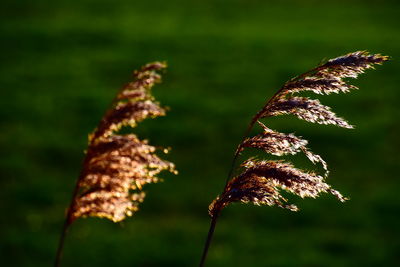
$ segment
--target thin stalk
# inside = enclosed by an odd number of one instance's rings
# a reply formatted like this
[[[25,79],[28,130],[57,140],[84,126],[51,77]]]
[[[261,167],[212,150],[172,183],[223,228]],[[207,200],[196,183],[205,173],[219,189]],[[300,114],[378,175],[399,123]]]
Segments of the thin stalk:
[[[85,157],[83,162],[83,166],[81,172],[77,181],[73,192],[72,197],[63,226],[56,254],[54,265],[55,267],[59,267],[62,256],[63,249],[66,235],[68,231],[69,227],[73,221],[72,218],[72,214],[75,203],[79,190],[81,181],[84,177],[84,172],[86,165],[87,167],[91,147],[96,136],[98,127],[96,128],[92,135],[89,138],[88,150]],[[125,89],[125,87],[122,87],[112,101],[110,105],[111,106],[103,117],[104,119],[108,114],[113,112],[112,108],[117,104],[119,100],[118,97],[119,93]],[[135,79],[137,79],[136,74],[134,74]],[[97,124],[100,125],[101,121]]]
[[[259,112],[253,117],[244,134],[235,152],[226,182],[224,190],[225,190],[229,182],[233,175],[240,153],[242,150],[242,145],[245,138],[249,135],[255,124],[259,119],[265,117],[269,117],[267,112],[269,108],[270,103],[274,101],[276,97],[279,97],[281,93],[284,89],[286,84],[303,78],[324,68],[324,64],[323,64],[313,69],[293,78],[282,87],[270,98]],[[203,253],[201,260],[200,267],[203,267],[205,262],[210,245],[215,228],[218,217],[221,209],[217,209],[217,211],[212,218],[210,227],[206,241]]]
[[[67,233],[69,225],[68,220],[69,219],[66,219],[63,226],[62,231],[60,238],[59,243],[56,254],[56,257],[54,265],[55,267],[59,267],[60,266],[60,262],[62,257],[62,253],[65,241],[65,237]]]
[[[80,182],[84,177],[84,173],[85,167],[88,163],[88,154],[90,153],[90,147],[92,146],[93,140],[92,138],[88,138],[90,139],[89,144],[88,146],[89,150],[87,151],[82,164],[83,167],[76,183],[75,186],[73,193],[72,192],[72,197],[62,229],[58,247],[57,249],[56,256],[54,264],[55,267],[59,267],[62,256],[63,248],[64,248],[65,238],[69,227],[72,222],[71,218],[72,216],[72,211],[75,204],[76,198],[78,194],[80,186]],[[112,102],[111,106],[115,105],[117,98],[118,97],[115,97]],[[92,134],[96,134],[96,130],[95,132]]]
[[[225,186],[226,188],[226,186],[231,178],[232,178],[233,172],[235,168],[237,160],[242,148],[242,144],[246,137],[248,136],[254,125],[258,119],[257,117],[254,117],[248,127],[242,138],[238,147],[235,152],[232,162],[231,167],[229,171]]]
[[[201,265],[198,266],[203,267],[207,256],[208,252],[212,239],[215,229],[218,217],[221,209],[217,209],[217,211],[212,217],[210,226],[206,241],[203,252],[200,264]],[[226,187],[233,173],[234,168],[239,155],[241,150],[241,145],[243,141],[248,135],[252,129],[254,125],[258,119],[258,116],[255,116],[252,120],[247,129],[241,140],[240,144],[236,150],[228,176],[225,186]]]
[[[263,116],[263,112],[267,109],[269,104],[271,103],[273,99],[278,96],[281,91],[282,91],[283,87],[282,87],[270,98],[259,112],[253,117],[244,134],[237,149],[236,149],[229,172],[226,182],[225,187],[226,187],[230,179],[232,178],[233,172],[235,168],[237,160],[242,148],[242,144],[245,139],[249,134],[253,128],[256,122]]]
[[[203,267],[207,256],[210,245],[213,235],[216,225],[218,216],[219,214],[219,210],[212,218],[208,234],[204,248],[200,264],[200,265],[198,266]]]
[[[236,162],[241,151],[243,142],[250,132],[254,126],[254,125],[263,115],[263,110],[264,112],[267,108],[268,110],[268,105],[281,93],[285,86],[285,85],[279,89],[266,103],[263,107],[252,119],[250,123],[247,128],[247,129],[242,138],[238,147],[235,152],[226,182],[225,187],[226,187],[229,181],[232,177],[236,164]],[[323,69],[323,65],[322,65],[293,78],[289,81],[291,82],[305,77],[311,73],[319,71],[321,69]]]
[[[263,112],[268,106],[274,98],[278,96],[281,91],[282,91],[283,87],[279,90],[267,101],[262,110],[253,117],[244,134],[240,142],[240,143],[235,152],[232,162],[225,185],[225,189],[227,186],[229,181],[232,177],[236,164],[242,148],[242,144],[245,139],[249,134],[253,128],[256,122],[263,116]],[[220,211],[219,208],[215,215],[212,217],[210,227],[206,241],[201,260],[200,267],[203,267],[205,262],[210,245],[214,232],[217,220]]]
[[[75,186],[72,196],[72,197],[63,226],[60,237],[59,244],[57,249],[56,256],[54,264],[55,267],[59,267],[62,256],[63,248],[64,248],[65,238],[68,231],[69,226],[71,225],[72,221],[71,219],[73,206],[75,205],[75,199],[77,195],[79,190],[79,186],[80,182],[83,177],[83,171],[82,171]],[[85,165],[87,160],[87,156],[86,155],[84,162],[84,167]]]

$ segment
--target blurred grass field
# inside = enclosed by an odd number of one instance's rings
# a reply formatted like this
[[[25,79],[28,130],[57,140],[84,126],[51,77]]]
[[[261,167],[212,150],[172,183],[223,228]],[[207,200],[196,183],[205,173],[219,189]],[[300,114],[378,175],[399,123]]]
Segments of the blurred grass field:
[[[53,261],[65,211],[81,166],[88,133],[94,129],[118,88],[130,79],[131,71],[149,61],[168,60],[169,67],[162,84],[155,87],[154,94],[161,103],[172,108],[167,117],[142,123],[135,131],[140,137],[149,139],[152,144],[173,147],[168,159],[175,162],[180,172],[178,176],[164,175],[164,183],[147,186],[148,196],[136,215],[119,224],[99,219],[78,220],[70,230],[64,251],[63,266],[197,266],[209,225],[207,206],[223,187],[235,148],[251,117],[286,80],[311,68],[322,60],[358,50],[364,50],[391,56],[393,60],[351,82],[362,89],[349,94],[318,97],[357,127],[351,131],[330,126],[314,125],[288,117],[282,117],[266,122],[271,128],[286,132],[293,132],[309,140],[312,150],[326,158],[331,170],[328,182],[352,199],[343,205],[329,195],[314,201],[291,198],[302,210],[294,213],[276,208],[233,205],[224,211],[218,223],[208,260],[208,266],[400,266],[400,222],[399,140],[400,54],[399,1],[267,1],[255,0],[151,1],[105,0],[57,1],[22,1],[3,0],[1,10],[0,97],[1,190],[1,266],[49,266]],[[299,158],[293,158],[301,167],[313,169]]]

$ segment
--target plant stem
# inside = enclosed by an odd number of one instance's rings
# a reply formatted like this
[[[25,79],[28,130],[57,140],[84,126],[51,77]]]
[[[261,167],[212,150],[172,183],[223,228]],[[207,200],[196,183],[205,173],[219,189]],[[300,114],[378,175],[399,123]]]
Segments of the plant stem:
[[[284,90],[286,84],[278,90],[266,103],[262,109],[253,117],[244,134],[235,152],[229,172],[227,178],[224,189],[225,190],[229,182],[233,175],[234,170],[239,156],[242,149],[242,145],[244,140],[249,134],[253,128],[255,124],[260,118],[266,117],[269,115],[265,115],[265,111],[267,111],[271,102],[277,97],[279,97],[280,93]],[[216,211],[211,220],[211,223],[201,260],[200,267],[203,267],[205,262],[210,245],[216,225],[217,219],[222,208],[216,209],[216,210]],[[305,77],[311,73],[316,72],[324,68],[324,64],[317,67],[290,80],[290,82],[301,79]]]
[[[87,151],[83,161],[83,167],[77,181],[73,192],[72,197],[65,220],[63,226],[57,250],[56,255],[54,266],[59,267],[62,255],[63,247],[64,247],[65,237],[68,231],[68,229],[73,220],[72,221],[73,210],[75,203],[79,190],[81,181],[84,177],[84,171],[87,165],[90,158],[89,153],[90,155],[90,148],[92,147],[94,138],[96,136],[97,128],[93,133],[93,137],[89,138],[88,151]],[[112,107],[116,105],[118,101],[118,93],[112,101],[110,105]],[[112,108],[109,108],[105,115],[103,117],[112,112]],[[124,88],[121,88],[120,92],[124,90]],[[100,120],[99,125],[102,124]]]
[[[228,174],[224,189],[225,190],[229,182],[232,177],[238,158],[242,149],[242,144],[245,139],[249,134],[253,128],[256,122],[264,115],[263,112],[267,108],[274,98],[278,96],[281,91],[282,91],[283,87],[275,93],[266,103],[261,111],[255,115],[252,119],[245,132],[235,152],[232,162],[231,167]],[[205,262],[210,245],[216,225],[217,219],[222,208],[217,210],[217,212],[212,216],[211,223],[201,260],[200,267],[203,267]]]
[[[60,238],[59,243],[56,254],[56,256],[54,264],[55,267],[59,267],[62,256],[63,249],[65,241],[65,238],[68,231],[68,229],[73,220],[71,219],[72,217],[72,211],[75,204],[76,199],[75,201],[77,194],[78,196],[79,186],[80,182],[83,176],[83,171],[81,171],[81,173],[75,186],[72,196],[71,202],[68,208],[67,214],[64,222]],[[87,157],[86,155],[84,162],[85,165],[87,161]]]
[[[200,264],[201,265],[198,266],[203,267],[207,256],[211,241],[213,236],[217,221],[217,219],[221,210],[222,209],[217,209],[211,220],[211,222],[208,234],[204,248]],[[226,187],[229,181],[232,176],[235,165],[242,148],[241,145],[243,141],[248,135],[252,129],[254,125],[258,119],[258,116],[255,116],[252,120],[243,136],[241,141],[235,153],[233,158],[232,163],[226,182],[225,187]]]
[[[203,267],[205,262],[210,245],[213,235],[216,225],[217,219],[219,214],[219,210],[212,218],[208,234],[204,248],[200,264],[200,265],[198,266]]]
[[[258,120],[258,116],[255,116],[252,120],[242,138],[238,147],[235,152],[232,162],[231,167],[228,174],[225,186],[226,187],[229,181],[232,177],[233,173],[236,163],[237,160],[242,148],[242,144],[245,139],[248,135],[252,129],[254,125],[257,121]]]
[[[62,258],[62,253],[64,245],[65,237],[67,233],[69,225],[68,220],[69,219],[66,219],[63,226],[62,231],[59,242],[58,248],[57,250],[56,257],[54,265],[55,267],[59,267],[60,266],[61,256]]]

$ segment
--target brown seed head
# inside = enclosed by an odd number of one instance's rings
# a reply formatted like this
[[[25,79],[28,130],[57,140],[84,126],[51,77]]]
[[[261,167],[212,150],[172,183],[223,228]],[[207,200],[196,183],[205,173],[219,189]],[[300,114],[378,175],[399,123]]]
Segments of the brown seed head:
[[[165,115],[165,111],[152,97],[150,90],[155,83],[160,82],[161,77],[156,71],[165,68],[165,64],[156,62],[146,65],[139,70],[134,72],[134,81],[125,86],[117,96],[112,108],[105,115],[97,128],[90,138],[85,160],[78,184],[79,189],[69,213],[69,223],[80,217],[93,216],[107,218],[115,222],[123,220],[126,216],[130,216],[138,210],[139,203],[143,201],[145,194],[141,189],[145,184],[159,182],[158,174],[164,170],[176,173],[174,164],[161,159],[155,154],[156,148],[148,144],[147,140],[141,140],[132,134],[122,135],[117,133],[121,127],[126,126],[136,127],[137,123],[145,119]]]
[[[328,174],[328,167],[325,161],[318,155],[311,152],[307,147],[307,141],[292,134],[285,134],[274,131],[266,127],[259,119],[280,115],[290,114],[309,122],[323,124],[330,124],[349,129],[354,128],[349,123],[332,112],[330,108],[321,104],[318,100],[295,96],[292,94],[308,91],[318,94],[345,93],[357,87],[348,84],[342,79],[351,77],[355,78],[366,70],[377,64],[381,64],[389,58],[378,54],[371,55],[364,51],[358,51],[328,61],[307,72],[288,81],[267,103],[253,118],[252,122],[258,122],[264,130],[261,134],[246,139],[240,144],[236,156],[247,147],[260,149],[270,154],[278,156],[293,154],[301,152],[313,163],[321,163],[325,171],[324,177],[311,172],[305,172],[295,168],[291,164],[278,161],[269,161],[247,160],[242,165],[245,171],[228,181],[223,193],[212,202],[209,208],[210,215],[215,216],[225,207],[233,202],[250,202],[257,205],[263,204],[271,206],[275,205],[294,211],[298,208],[294,205],[285,205],[286,200],[280,193],[281,189],[302,197],[310,197],[315,198],[324,192],[330,193],[337,197],[342,202],[346,200],[338,191],[332,189],[324,180]]]

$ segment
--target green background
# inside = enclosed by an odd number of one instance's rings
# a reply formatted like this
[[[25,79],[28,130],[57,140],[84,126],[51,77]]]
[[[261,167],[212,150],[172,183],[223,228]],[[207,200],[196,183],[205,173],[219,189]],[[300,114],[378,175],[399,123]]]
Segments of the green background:
[[[27,1],[3,0],[1,4],[0,107],[1,182],[0,255],[1,266],[50,266],[53,261],[65,211],[81,166],[88,133],[94,129],[118,89],[130,79],[131,71],[150,61],[167,60],[169,67],[162,84],[155,87],[154,94],[161,103],[171,108],[168,116],[144,122],[134,130],[141,138],[148,138],[152,144],[172,147],[172,152],[166,157],[175,163],[180,172],[178,176],[163,174],[164,183],[146,186],[147,198],[136,215],[118,224],[99,219],[81,219],[72,225],[65,246],[63,266],[197,266],[209,225],[207,206],[223,187],[234,151],[250,119],[286,80],[313,67],[322,60],[358,50],[365,50],[391,56],[391,61],[351,82],[362,89],[349,94],[317,97],[357,127],[354,131],[312,124],[285,116],[265,121],[271,128],[284,132],[293,132],[309,140],[311,149],[325,158],[332,170],[328,182],[352,200],[343,204],[327,194],[316,200],[288,197],[302,209],[297,213],[276,208],[237,204],[225,209],[219,220],[208,258],[208,266],[400,266],[399,195],[399,102],[400,38],[399,1],[327,1],[195,0],[111,1],[97,0]],[[306,162],[302,156],[290,157],[299,167],[321,170]]]

